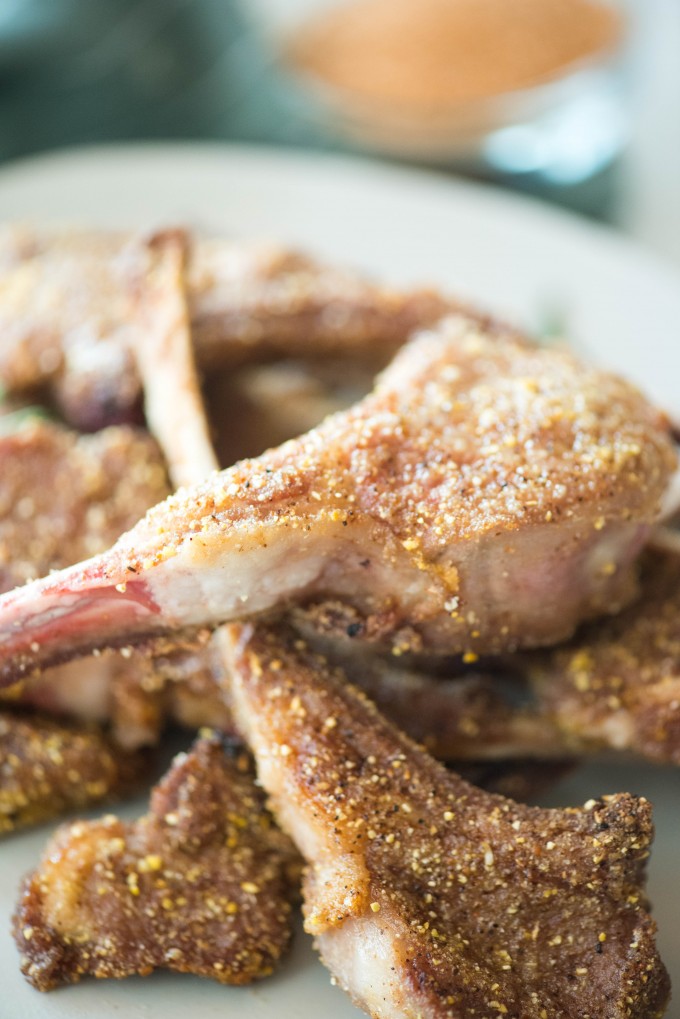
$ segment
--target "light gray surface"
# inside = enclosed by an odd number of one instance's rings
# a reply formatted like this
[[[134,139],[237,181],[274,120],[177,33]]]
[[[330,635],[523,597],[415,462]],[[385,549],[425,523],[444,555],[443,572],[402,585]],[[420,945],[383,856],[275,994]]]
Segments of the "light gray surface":
[[[476,187],[350,161],[208,146],[106,150],[57,157],[0,171],[0,218],[51,219],[145,226],[167,220],[196,223],[237,234],[276,237],[367,268],[393,281],[431,280],[478,299],[495,310],[534,325],[560,314],[579,346],[638,379],[671,407],[678,404],[677,379],[680,374],[680,276],[610,233],[545,208]],[[234,1014],[241,1019],[348,1019],[357,1013],[334,987],[300,938],[295,961],[276,978],[252,990],[226,990],[192,978],[162,976],[116,984],[90,983],[43,997],[22,982],[6,929],[20,875],[36,861],[48,830],[15,837],[0,847],[0,1019],[122,1019],[203,1019]],[[680,887],[676,848],[679,834],[680,773],[636,764],[616,766],[591,764],[558,791],[553,801],[576,804],[600,793],[626,789],[647,795],[655,804],[659,835],[650,866],[650,891],[661,927],[660,944],[671,973],[680,985]],[[671,1008],[670,1017],[680,1017],[680,1008]]]
[[[625,230],[657,252],[680,263],[680,0],[629,0],[635,40],[632,72],[634,77],[631,144],[624,165],[625,183],[617,221]]]

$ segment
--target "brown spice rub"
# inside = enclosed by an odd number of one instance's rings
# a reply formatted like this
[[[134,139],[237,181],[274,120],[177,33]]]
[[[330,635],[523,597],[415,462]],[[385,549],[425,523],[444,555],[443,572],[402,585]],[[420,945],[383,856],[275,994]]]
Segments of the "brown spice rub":
[[[96,728],[75,727],[39,716],[0,712],[0,835],[49,819],[70,810],[79,809],[129,792],[146,771],[146,759],[138,753],[124,753]]]
[[[26,422],[16,430],[0,436],[0,590],[5,591],[34,578],[100,552],[136,521],[153,504],[167,495],[168,485],[163,458],[154,440],[140,430],[123,427],[109,428],[93,436],[82,436],[51,422],[35,419]]]
[[[606,747],[630,751],[660,762],[680,764],[680,548],[648,549],[644,554],[640,598],[618,616],[584,628],[567,646],[525,657],[526,668],[540,711],[560,733],[564,746],[578,752]]]
[[[642,882],[652,837],[651,810],[646,800],[623,794],[590,801],[581,809],[551,810],[525,807],[472,787],[437,763],[384,720],[372,704],[288,630],[235,625],[224,631],[225,656],[234,673],[232,694],[239,723],[255,753],[259,777],[283,826],[291,834],[308,863],[304,888],[306,929],[315,935],[324,961],[357,1003],[372,1015],[443,1017],[505,1015],[533,1019],[649,1019],[662,1014],[668,995],[669,981],[654,945],[655,926],[645,909]]]
[[[194,533],[209,529],[213,514],[231,511],[235,520],[255,511],[260,518],[268,518],[289,489],[294,490],[296,516],[322,508],[327,499],[339,513],[355,514],[362,510],[389,522],[399,537],[438,557],[451,539],[475,537],[500,526],[513,530],[524,524],[556,523],[600,511],[614,519],[627,520],[642,506],[653,516],[670,470],[676,463],[663,415],[648,405],[639,392],[618,377],[585,365],[565,351],[539,349],[510,333],[500,338],[471,320],[455,318],[433,333],[424,333],[405,348],[379,379],[375,391],[354,407],[327,420],[306,436],[236,467],[198,489],[180,493],[151,513],[144,531],[158,531],[164,522],[184,520]],[[257,505],[251,504],[244,489],[257,490]],[[156,541],[160,554],[168,540],[162,531]],[[244,503],[242,508],[230,505],[235,495]],[[606,526],[596,518],[591,524],[598,531]]]
[[[230,759],[217,739],[200,739],[189,754],[181,754],[151,797],[150,814],[131,824],[112,817],[62,826],[52,839],[37,871],[26,880],[14,920],[14,934],[21,956],[22,971],[34,986],[43,991],[90,976],[120,978],[136,973],[147,975],[157,967],[203,975],[227,984],[243,984],[270,974],[290,944],[297,858],[288,839],[276,829],[253,782],[249,760],[241,753]]]

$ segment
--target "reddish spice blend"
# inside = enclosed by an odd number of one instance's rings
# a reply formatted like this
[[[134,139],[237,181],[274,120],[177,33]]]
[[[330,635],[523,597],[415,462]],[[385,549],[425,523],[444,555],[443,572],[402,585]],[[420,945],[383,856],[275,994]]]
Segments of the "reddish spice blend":
[[[621,17],[615,9],[597,0],[351,0],[310,19],[298,33],[289,50],[289,58],[297,69],[316,76],[326,84],[354,94],[358,98],[389,105],[419,107],[431,111],[524,88],[560,76],[567,68],[613,47],[621,35]]]

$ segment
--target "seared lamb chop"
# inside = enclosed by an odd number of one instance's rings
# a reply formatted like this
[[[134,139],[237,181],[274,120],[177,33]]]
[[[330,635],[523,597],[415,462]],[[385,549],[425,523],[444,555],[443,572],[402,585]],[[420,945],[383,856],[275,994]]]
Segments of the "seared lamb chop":
[[[680,765],[680,546],[666,536],[665,545],[646,549],[641,560],[641,592],[639,598],[617,616],[583,627],[570,642],[550,649],[510,656],[495,663],[496,672],[480,670],[451,678],[396,668],[394,664],[375,656],[345,654],[342,659],[351,678],[373,698],[387,715],[440,758],[507,759],[530,756],[542,758],[609,750],[630,752],[660,763]]]
[[[536,348],[512,335],[490,335],[469,319],[454,318],[409,343],[379,380],[374,392],[350,410],[333,416],[305,436],[218,474],[156,507],[107,553],[0,599],[1,671],[6,682],[35,666],[80,654],[98,645],[139,640],[151,633],[235,619],[318,599],[339,598],[363,616],[363,634],[395,650],[474,655],[552,643],[569,635],[581,620],[620,609],[635,592],[635,560],[654,517],[675,457],[663,417],[623,380],[583,365],[567,353]]]
[[[75,727],[36,715],[0,712],[0,835],[49,819],[69,810],[82,809],[96,803],[130,792],[147,771],[147,760],[140,753],[124,753],[95,727]]]
[[[203,975],[226,984],[244,984],[270,974],[288,948],[292,932],[292,902],[296,895],[297,857],[290,842],[272,823],[243,753],[231,761],[217,739],[202,739],[189,754],[182,754],[152,795],[149,815],[127,824],[112,816],[94,822],[78,822],[62,827],[52,839],[36,872],[26,880],[13,925],[24,974],[33,985],[43,991],[80,980],[84,975],[119,978],[160,968]]]
[[[373,705],[289,630],[245,625],[228,628],[223,636],[237,718],[255,754],[259,776],[281,825],[292,836],[308,865],[303,888],[306,930],[314,935],[323,960],[354,1001],[376,1019],[421,1016],[425,1019],[504,1015],[533,1019],[645,1019],[662,1014],[670,985],[654,944],[654,925],[644,907],[642,884],[652,833],[649,803],[626,794],[589,801],[582,809],[552,810],[525,807],[477,789],[441,767],[383,719]]]
[[[527,656],[523,663],[537,704],[537,713],[559,731],[563,748],[578,753],[604,748],[629,751],[659,762],[680,764],[680,547],[658,548],[646,550],[643,561],[641,598],[617,617],[583,629],[569,644],[544,653]]]
[[[50,571],[69,565],[104,549],[134,522],[150,506],[167,495],[168,487],[163,459],[155,442],[142,431],[125,427],[112,427],[92,436],[80,436],[54,423],[34,417],[12,431],[0,433],[0,590],[5,591]]]
[[[99,231],[62,233],[32,231],[14,227],[0,234],[0,329],[4,338],[0,358],[0,381],[10,391],[48,384],[68,421],[85,430],[134,419],[141,394],[134,353],[137,336],[135,317],[131,312],[126,276],[130,267],[130,236]],[[356,274],[321,265],[301,255],[269,245],[201,239],[190,246],[187,269],[187,286],[192,332],[199,365],[233,367],[241,363],[269,358],[347,354],[379,367],[384,364],[415,327],[436,321],[452,303],[429,291],[399,292],[372,284]]]

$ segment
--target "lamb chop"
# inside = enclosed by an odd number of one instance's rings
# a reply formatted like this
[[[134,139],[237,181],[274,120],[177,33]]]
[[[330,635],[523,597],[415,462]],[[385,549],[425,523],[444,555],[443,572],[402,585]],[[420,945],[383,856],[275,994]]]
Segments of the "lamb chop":
[[[110,815],[98,821],[78,822],[62,827],[48,845],[38,870],[25,881],[14,921],[14,932],[25,977],[40,991],[79,981],[84,975],[119,978],[160,968],[203,975],[226,984],[245,984],[270,974],[289,946],[292,932],[292,903],[297,893],[298,859],[290,842],[272,823],[243,753],[228,757],[218,739],[200,739],[189,754],[181,754],[151,797],[150,813],[133,823],[125,823]]]
[[[483,786],[494,780],[492,765],[513,771],[518,788],[524,774],[527,782],[551,760],[558,770],[570,755],[590,754],[606,749],[631,752],[659,763],[680,764],[680,549],[673,535],[663,531],[664,548],[657,533],[655,547],[646,548],[641,558],[641,592],[637,600],[618,615],[584,627],[569,643],[545,650],[518,654],[461,668],[459,663],[444,663],[431,670],[404,668],[401,660],[370,653],[360,644],[354,653],[341,652],[336,638],[327,645],[335,664],[341,664],[350,681],[367,693],[385,715],[413,739],[425,745],[435,758],[452,762]],[[216,686],[229,683],[211,642],[197,645],[193,655],[171,654],[155,663],[153,674],[168,677],[165,694],[169,716],[195,729],[207,723],[233,732],[235,724]],[[320,649],[325,643],[300,611],[291,615],[297,627]],[[127,698],[139,697],[139,686],[132,679]],[[353,630],[353,617],[343,616],[343,624]],[[123,729],[130,732],[129,706],[126,720]],[[60,684],[49,684],[59,697]]]
[[[568,643],[549,649],[508,656],[498,662],[487,661],[484,668],[447,678],[429,672],[398,669],[396,663],[374,656],[344,654],[340,658],[350,678],[370,695],[385,713],[440,758],[503,759],[591,754],[603,750],[632,753],[660,763],[680,765],[680,543],[673,531],[656,533],[654,546],[646,548],[641,559],[641,592],[638,599],[616,616],[586,626]]]
[[[35,231],[10,226],[0,234],[0,327],[4,339],[0,358],[0,380],[9,392],[47,385],[66,420],[85,430],[138,419],[141,390],[134,349],[139,339],[127,282],[131,262],[137,261],[137,239],[121,233]],[[378,367],[386,363],[415,327],[436,321],[452,303],[425,289],[404,293],[376,285],[356,274],[318,264],[305,256],[270,245],[200,238],[190,244],[187,266],[187,289],[193,339],[200,367],[230,367],[255,360],[297,356],[336,357],[340,352]]]
[[[643,561],[641,598],[619,615],[596,626],[586,627],[568,644],[548,652],[527,656],[524,665],[539,714],[559,730],[562,746],[577,752],[587,752],[603,748],[630,751],[657,762],[680,764],[680,543],[677,536],[666,533],[665,544],[646,550]]]
[[[152,633],[218,623],[335,597],[360,612],[366,637],[395,651],[475,655],[552,643],[570,635],[581,620],[619,610],[635,592],[635,559],[653,521],[675,457],[664,419],[624,380],[586,366],[564,351],[537,349],[516,336],[485,332],[477,322],[458,317],[408,343],[362,403],[329,419],[308,434],[176,494],[152,511],[107,553],[0,598],[1,674],[6,683],[34,667],[80,654],[99,645],[136,642]]]
[[[29,416],[18,426],[13,423],[0,437],[0,590],[8,590],[49,571],[62,568],[105,548],[150,506],[169,492],[164,462],[156,443],[146,433],[127,427],[112,427],[92,436],[80,436],[53,422]],[[74,714],[91,720],[100,719],[109,700],[112,661],[90,658],[62,670],[54,677],[45,672],[25,690],[24,702],[51,712],[61,701],[76,707]],[[127,661],[118,657],[117,672],[123,672]]]
[[[96,727],[73,726],[42,716],[1,711],[0,719],[0,836],[59,815],[69,810],[80,809],[130,793],[148,771],[148,760],[143,754],[132,752],[124,753]]]
[[[314,935],[323,960],[355,1002],[373,1017],[449,1017],[504,1015],[533,1019],[633,1019],[661,1015],[668,997],[669,981],[654,945],[654,924],[645,909],[642,883],[652,835],[649,803],[629,795],[605,796],[578,809],[552,810],[525,807],[479,790],[443,768],[386,722],[371,703],[289,630],[247,624],[226,628],[222,637],[238,720],[255,754],[259,776],[283,829],[290,833],[308,864],[303,888],[306,931]]]
[[[140,430],[127,427],[113,427],[92,436],[81,436],[53,422],[28,416],[21,425],[0,433],[0,590],[5,591],[52,570],[59,569],[102,550],[133,524],[146,509],[168,494],[167,478],[162,456],[155,442]]]

